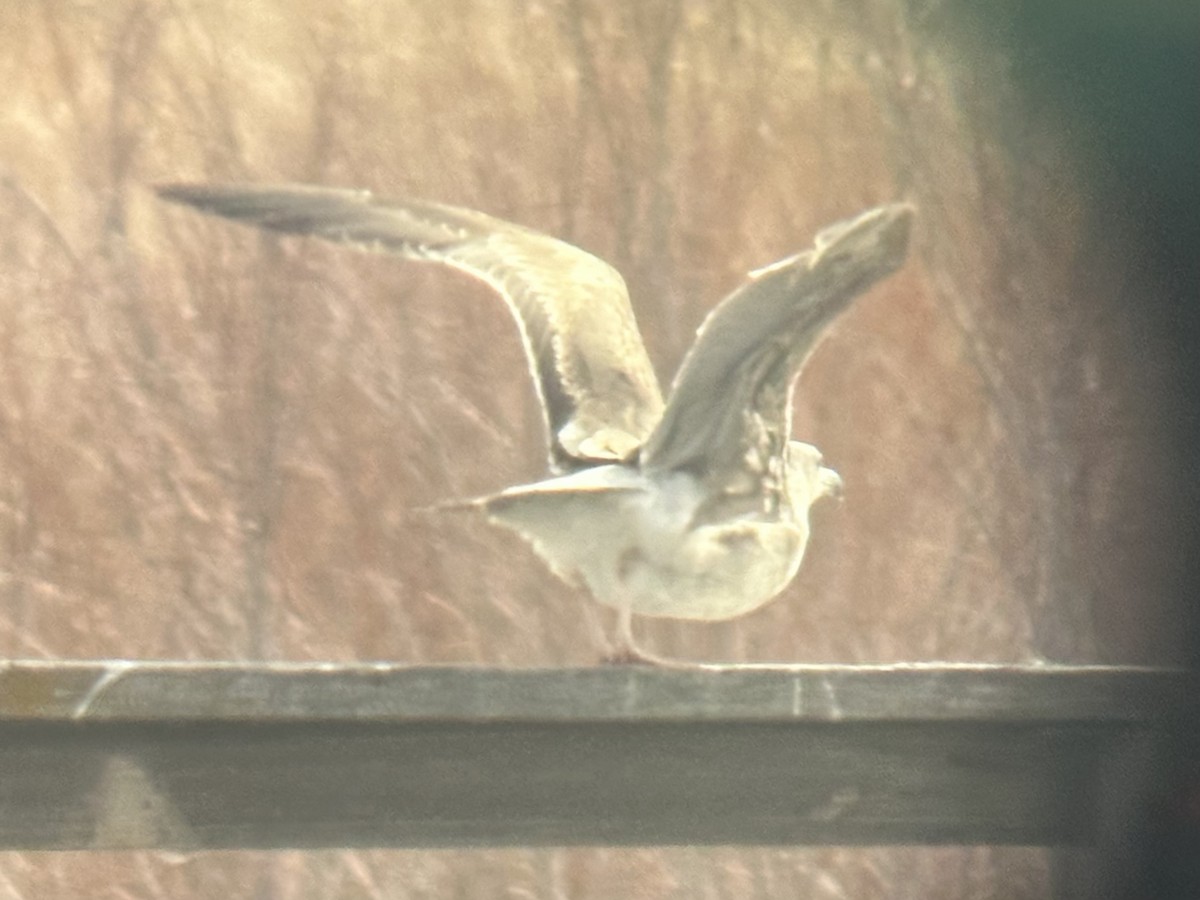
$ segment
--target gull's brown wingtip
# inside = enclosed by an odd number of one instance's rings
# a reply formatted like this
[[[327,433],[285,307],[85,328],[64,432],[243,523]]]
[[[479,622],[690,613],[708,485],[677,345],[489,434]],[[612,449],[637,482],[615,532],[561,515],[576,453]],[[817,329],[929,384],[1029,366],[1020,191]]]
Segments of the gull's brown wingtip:
[[[891,204],[887,208],[892,220],[891,228],[895,233],[894,240],[897,246],[897,252],[903,256],[907,254],[915,219],[917,218],[918,212],[916,205],[912,202],[905,201]]]
[[[907,201],[899,201],[894,203],[885,204],[866,214],[871,217],[877,222],[883,221],[887,230],[896,232],[902,235],[906,241],[914,221],[917,216],[917,208],[914,203]]]
[[[219,194],[219,189],[210,186],[184,182],[167,182],[151,185],[151,188],[158,197],[169,202],[192,206],[202,205],[205,199],[211,199],[215,191]]]
[[[897,221],[901,222],[906,230],[911,230],[914,221],[918,216],[919,212],[916,204],[910,201],[902,201],[890,205],[891,212]]]
[[[196,187],[192,184],[183,182],[163,182],[151,185],[151,189],[161,197],[168,199],[174,199],[180,196],[186,196]]]

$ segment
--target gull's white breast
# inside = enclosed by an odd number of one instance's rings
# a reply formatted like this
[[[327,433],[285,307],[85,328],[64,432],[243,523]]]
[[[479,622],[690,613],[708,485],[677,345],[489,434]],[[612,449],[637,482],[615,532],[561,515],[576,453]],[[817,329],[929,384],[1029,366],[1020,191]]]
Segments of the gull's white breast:
[[[728,619],[754,610],[776,596],[796,574],[808,539],[807,509],[770,517],[751,514],[710,524],[695,524],[696,514],[708,493],[689,473],[679,472],[650,475],[617,465],[600,467],[503,492],[485,502],[489,517],[523,535],[559,576],[574,583],[582,581],[599,601],[613,608],[627,606],[640,615],[703,620]]]

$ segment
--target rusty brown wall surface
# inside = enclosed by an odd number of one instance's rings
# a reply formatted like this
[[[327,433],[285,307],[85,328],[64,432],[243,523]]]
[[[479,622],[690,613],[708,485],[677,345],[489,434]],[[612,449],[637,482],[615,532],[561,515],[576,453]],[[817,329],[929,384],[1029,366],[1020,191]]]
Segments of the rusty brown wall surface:
[[[469,205],[564,237],[610,260],[623,272],[664,387],[706,312],[750,270],[806,246],[819,226],[873,204],[904,197],[920,210],[911,263],[843,318],[807,368],[797,392],[795,436],[818,444],[847,483],[845,502],[816,509],[813,542],[801,575],[774,604],[730,624],[638,623],[648,647],[706,661],[886,662],[900,660],[1173,662],[1181,651],[1171,603],[1178,583],[1178,456],[1154,397],[1171,375],[1114,233],[1099,243],[1064,118],[1022,104],[1004,56],[984,41],[961,41],[896,0],[802,4],[758,0],[339,3],[120,0],[102,5],[42,0],[0,8],[0,198],[0,654],[16,657],[383,660],[524,666],[587,664],[599,656],[592,632],[606,615],[554,579],[520,542],[469,517],[431,514],[426,507],[542,476],[544,441],[515,326],[490,292],[453,272],[296,240],[279,241],[159,203],[148,187],[161,181],[313,181]],[[515,897],[1037,897],[1047,893],[1047,858],[1035,850],[671,850],[3,856],[0,887],[16,896]]]

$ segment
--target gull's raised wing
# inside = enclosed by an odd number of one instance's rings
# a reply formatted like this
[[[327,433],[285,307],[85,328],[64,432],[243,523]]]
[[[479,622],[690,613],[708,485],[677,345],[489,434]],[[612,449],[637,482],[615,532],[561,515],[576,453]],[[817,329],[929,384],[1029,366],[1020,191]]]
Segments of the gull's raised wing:
[[[213,214],[279,232],[310,235],[415,259],[441,262],[484,280],[506,300],[517,319],[542,404],[549,435],[551,467],[559,472],[590,464],[626,460],[645,442],[664,408],[658,383],[639,334],[622,277],[604,261],[570,244],[472,210],[428,202],[384,200],[366,191],[299,186],[250,186],[168,185],[157,188],[161,197]]]
[[[899,267],[906,256],[913,208],[905,203],[875,208],[822,230],[816,237],[813,248],[759,270],[709,314],[675,378],[663,417],[641,452],[644,471],[686,469],[709,481],[728,495],[778,491],[783,474],[781,462],[790,432],[792,385],[801,368],[833,319],[874,283]]]

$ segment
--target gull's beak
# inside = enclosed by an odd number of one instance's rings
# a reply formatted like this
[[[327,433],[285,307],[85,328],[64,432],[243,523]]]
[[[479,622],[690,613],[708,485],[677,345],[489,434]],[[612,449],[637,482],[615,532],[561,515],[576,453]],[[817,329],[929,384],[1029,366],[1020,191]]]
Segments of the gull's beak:
[[[844,490],[844,484],[838,473],[832,469],[825,467],[821,467],[818,474],[818,481],[819,489],[817,493],[817,499],[824,496],[828,496],[840,502],[843,500]]]

